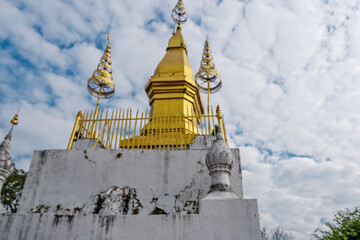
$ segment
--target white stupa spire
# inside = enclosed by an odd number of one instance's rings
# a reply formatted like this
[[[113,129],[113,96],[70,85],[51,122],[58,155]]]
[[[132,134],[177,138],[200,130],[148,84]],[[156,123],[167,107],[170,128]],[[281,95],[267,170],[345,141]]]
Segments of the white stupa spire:
[[[12,174],[15,169],[15,165],[10,154],[10,144],[12,137],[12,132],[14,125],[17,125],[18,115],[17,113],[11,121],[13,125],[8,133],[5,137],[3,141],[0,146],[0,192],[1,190],[3,185],[8,177]],[[2,205],[0,201],[0,213],[6,213],[7,211]]]

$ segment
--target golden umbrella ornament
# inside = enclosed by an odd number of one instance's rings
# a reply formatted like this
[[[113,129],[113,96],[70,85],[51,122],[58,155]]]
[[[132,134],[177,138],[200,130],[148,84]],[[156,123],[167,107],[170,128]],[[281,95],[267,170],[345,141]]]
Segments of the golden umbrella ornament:
[[[208,107],[207,105],[208,116],[210,116],[210,93],[211,94],[218,92],[221,88],[222,84],[222,81],[220,75],[216,69],[211,50],[208,38],[207,36],[205,43],[201,62],[200,63],[200,67],[195,77],[196,82],[198,85],[200,91],[204,93],[207,93],[208,97]],[[209,118],[209,127],[210,125],[210,117]]]
[[[114,95],[115,91],[115,84],[113,83],[112,70],[112,66],[110,41],[110,37],[108,32],[108,44],[106,48],[102,57],[101,58],[96,70],[93,73],[92,77],[88,79],[87,87],[90,94],[98,99],[96,109],[94,115],[94,120],[90,136],[92,138],[94,138],[95,132],[95,122],[97,118],[100,99],[109,99]]]

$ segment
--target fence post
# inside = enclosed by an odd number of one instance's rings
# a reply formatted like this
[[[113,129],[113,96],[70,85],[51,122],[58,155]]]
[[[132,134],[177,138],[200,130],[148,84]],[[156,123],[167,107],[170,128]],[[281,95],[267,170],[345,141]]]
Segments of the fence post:
[[[72,148],[73,141],[76,133],[76,131],[78,127],[79,122],[82,115],[82,113],[80,110],[77,115],[75,123],[73,129],[68,145],[67,150],[68,148],[68,150]]]

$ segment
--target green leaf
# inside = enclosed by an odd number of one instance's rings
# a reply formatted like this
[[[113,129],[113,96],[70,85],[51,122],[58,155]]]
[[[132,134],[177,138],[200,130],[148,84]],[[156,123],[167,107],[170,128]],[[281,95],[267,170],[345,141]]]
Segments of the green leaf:
[[[324,230],[317,228],[312,235],[315,239],[320,240],[360,240],[360,208],[356,207],[352,212],[348,209],[338,211],[335,215],[332,222],[327,222],[324,224],[328,229]]]
[[[27,174],[28,173],[21,169],[19,170],[15,168],[14,172],[9,177],[6,181],[2,188],[1,193],[0,199],[4,207],[9,211],[13,213],[17,211],[22,193],[26,178]]]

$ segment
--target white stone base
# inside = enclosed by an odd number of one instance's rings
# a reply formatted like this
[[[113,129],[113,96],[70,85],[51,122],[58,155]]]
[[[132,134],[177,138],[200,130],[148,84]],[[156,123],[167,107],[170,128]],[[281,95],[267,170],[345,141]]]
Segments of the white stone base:
[[[245,200],[243,195],[240,157],[238,148],[231,150],[235,157],[230,179],[233,193],[226,192],[222,193],[213,192],[209,194],[211,180],[205,162],[205,156],[214,138],[215,137],[197,137],[189,150],[169,151],[161,150],[121,150],[87,149],[94,144],[91,140],[77,142],[72,150],[53,150],[35,151],[27,177],[18,212],[14,214],[0,214],[0,240],[32,240],[36,239],[51,240],[96,240],[101,239],[114,240],[118,239],[147,240],[261,240],[257,203],[256,200]]]
[[[113,187],[118,187],[122,189],[134,189],[136,193],[136,201],[143,206],[127,213],[135,212],[140,215],[148,215],[157,208],[161,209],[168,214],[185,214],[198,212],[199,200],[205,197],[210,189],[211,180],[205,162],[205,156],[208,150],[183,150],[175,151],[141,150],[74,149],[70,150],[53,150],[35,151],[33,156],[20,204],[18,213],[39,213],[74,214],[77,209],[81,209],[89,203],[94,201],[95,197],[107,191]],[[236,157],[230,181],[233,189],[238,198],[243,198],[243,194],[240,167],[240,158]],[[232,150],[238,157],[238,149]]]
[[[73,239],[80,240],[96,240],[100,239],[115,240],[123,240],[127,239],[138,240],[252,240],[260,240],[261,238],[258,213],[256,200],[244,200],[236,198],[222,200],[206,199],[200,200],[200,214],[178,215],[140,215],[124,216],[120,215],[104,216],[94,214],[86,215],[26,214],[6,214],[0,215],[0,226],[1,240],[11,240],[15,239],[30,240],[38,239],[55,240]]]

